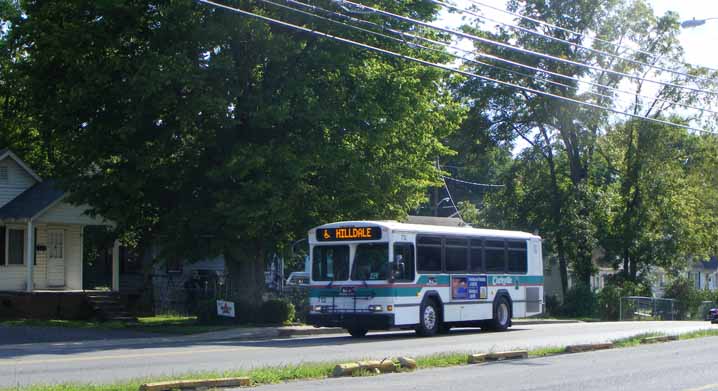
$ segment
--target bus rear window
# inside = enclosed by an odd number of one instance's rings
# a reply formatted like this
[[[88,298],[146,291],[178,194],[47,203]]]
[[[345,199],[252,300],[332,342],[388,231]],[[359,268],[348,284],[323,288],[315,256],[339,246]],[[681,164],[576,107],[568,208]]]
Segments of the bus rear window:
[[[349,245],[334,245],[332,246],[315,246],[313,249],[312,272],[312,279],[315,281],[341,281],[348,280],[349,274]]]

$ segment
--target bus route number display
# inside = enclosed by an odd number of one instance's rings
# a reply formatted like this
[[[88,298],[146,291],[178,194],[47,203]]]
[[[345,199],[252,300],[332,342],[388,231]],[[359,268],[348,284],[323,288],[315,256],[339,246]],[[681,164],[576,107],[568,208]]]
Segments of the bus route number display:
[[[371,226],[367,227],[351,227],[325,228],[317,229],[316,236],[317,241],[342,241],[379,240],[382,236],[382,232],[380,227],[376,226]]]

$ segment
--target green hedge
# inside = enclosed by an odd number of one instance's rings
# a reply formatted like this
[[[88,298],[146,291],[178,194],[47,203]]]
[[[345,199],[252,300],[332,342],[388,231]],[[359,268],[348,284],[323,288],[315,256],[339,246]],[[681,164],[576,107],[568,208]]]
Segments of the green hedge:
[[[258,305],[235,300],[235,318],[230,318],[218,316],[216,312],[216,302],[213,298],[212,300],[204,300],[199,303],[195,314],[202,323],[227,323],[250,324],[268,324],[277,325],[290,323],[295,320],[296,313],[294,305],[286,299],[271,299]]]

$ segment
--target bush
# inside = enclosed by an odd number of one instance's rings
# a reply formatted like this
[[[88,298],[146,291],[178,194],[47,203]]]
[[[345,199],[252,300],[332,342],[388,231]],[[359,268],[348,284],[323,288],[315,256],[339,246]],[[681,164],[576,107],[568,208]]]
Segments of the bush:
[[[548,295],[544,297],[545,309],[545,314],[549,316],[553,316],[560,315],[560,306],[561,304],[559,298],[554,295]]]
[[[622,276],[618,275],[608,280],[604,288],[597,295],[598,304],[597,313],[600,318],[606,320],[620,320],[620,301],[622,297],[631,296],[638,296],[651,297],[651,292],[650,287],[646,283],[626,280]]]
[[[596,308],[596,296],[588,285],[578,283],[570,288],[565,295],[563,304],[560,309],[560,315],[570,317],[591,317],[595,316]]]
[[[259,316],[261,323],[280,324],[289,323],[293,321],[295,317],[295,308],[293,304],[286,300],[280,299],[271,299],[262,304],[259,311]]]
[[[696,318],[702,318],[702,314],[699,314],[699,309],[704,297],[703,292],[695,288],[693,281],[685,277],[678,277],[669,283],[665,291],[664,296],[676,300],[674,308],[676,319],[681,320]]]

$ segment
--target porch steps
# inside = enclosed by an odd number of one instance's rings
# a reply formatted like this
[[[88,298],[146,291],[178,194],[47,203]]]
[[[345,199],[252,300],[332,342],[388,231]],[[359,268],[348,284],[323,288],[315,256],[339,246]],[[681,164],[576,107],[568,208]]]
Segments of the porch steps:
[[[136,323],[137,319],[128,312],[119,295],[117,292],[91,292],[86,294],[87,299],[93,308],[98,318],[105,321],[119,321],[127,323]]]

